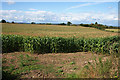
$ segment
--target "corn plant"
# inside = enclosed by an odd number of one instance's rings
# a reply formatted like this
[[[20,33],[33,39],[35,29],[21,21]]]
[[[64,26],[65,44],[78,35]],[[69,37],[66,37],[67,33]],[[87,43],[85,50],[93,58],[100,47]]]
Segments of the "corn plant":
[[[5,53],[17,51],[24,51],[34,53],[57,53],[61,52],[59,53],[70,52],[78,52],[76,51],[84,52],[82,51],[86,52],[89,51],[93,52],[106,54],[107,53],[109,54],[112,52],[110,51],[114,51],[112,53],[116,53],[117,54],[119,53],[119,49],[120,45],[119,46],[120,38],[119,36],[108,37],[102,38],[94,38],[86,39],[82,38],[80,39],[74,38],[70,38],[54,37],[34,37],[26,36],[28,37],[23,36],[13,35],[2,35],[2,49],[3,53]]]

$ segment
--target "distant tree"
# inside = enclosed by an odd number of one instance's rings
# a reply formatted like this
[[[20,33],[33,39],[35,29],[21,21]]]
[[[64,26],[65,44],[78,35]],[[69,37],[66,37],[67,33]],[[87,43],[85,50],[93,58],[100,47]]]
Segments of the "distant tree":
[[[67,25],[64,23],[59,23],[61,24],[57,24],[60,25]]]
[[[68,21],[67,24],[69,27],[72,23]]]
[[[103,25],[107,28],[110,28],[106,25]]]
[[[77,24],[72,24],[72,26],[77,26]]]
[[[51,25],[51,23],[46,23],[46,25]]]
[[[11,22],[14,23],[14,21]]]
[[[31,22],[31,24],[35,24],[35,22]]]
[[[109,28],[113,28],[113,26],[109,26]]]
[[[96,21],[95,24],[98,24]]]
[[[3,19],[2,18],[1,23],[5,23],[7,22]]]
[[[83,23],[81,23],[80,26],[83,26]]]
[[[9,23],[11,22],[7,22],[5,23]]]
[[[83,24],[84,27],[90,27],[90,25],[88,24]]]

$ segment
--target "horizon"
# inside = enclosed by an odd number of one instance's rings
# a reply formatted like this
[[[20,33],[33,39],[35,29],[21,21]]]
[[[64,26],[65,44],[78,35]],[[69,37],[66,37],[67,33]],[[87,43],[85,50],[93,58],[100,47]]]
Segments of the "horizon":
[[[10,22],[15,21],[13,22],[29,23],[33,22],[40,23],[67,23],[69,21],[73,23],[74,24],[81,24],[81,23],[85,24],[89,24],[97,22],[100,24],[111,26],[118,26],[118,3],[116,2],[15,2],[11,4],[11,3],[6,2],[2,2],[2,10],[0,10],[0,12],[3,14],[0,16],[2,20],[3,19],[4,19],[8,22]]]
[[[20,22],[16,22],[12,21],[15,23],[10,22],[6,22],[6,23],[19,24],[31,24],[33,22],[28,23]],[[62,23],[60,23],[51,23],[51,25],[58,25]],[[48,23],[36,23],[35,21],[35,24],[46,24]],[[83,24],[85,23],[81,23],[79,24],[74,24],[77,25]],[[105,25],[109,27],[112,25]],[[111,26],[114,27],[120,27],[118,26]],[[66,25],[68,24],[66,23],[65,23]],[[96,23],[91,23],[94,24]],[[103,23],[102,25],[104,25]],[[72,22],[72,24],[73,24],[73,23]],[[89,23],[88,22],[88,24],[89,24]],[[98,24],[99,24],[99,23],[98,22]],[[50,24],[48,24],[48,25],[49,25]]]

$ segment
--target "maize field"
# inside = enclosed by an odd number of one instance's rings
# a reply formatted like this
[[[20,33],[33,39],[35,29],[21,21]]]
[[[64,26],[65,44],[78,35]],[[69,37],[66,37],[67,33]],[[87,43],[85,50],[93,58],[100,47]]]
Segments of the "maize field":
[[[14,35],[1,35],[2,39],[2,52],[5,53],[19,51],[21,51],[35,53],[43,54],[46,53],[60,53],[77,52],[85,52],[89,51],[93,52],[106,54],[106,53],[110,54],[111,53],[119,53],[120,43],[119,45],[120,39],[120,37],[118,36],[109,37],[101,38],[91,38],[87,39],[83,38],[70,38],[54,37],[32,37],[28,36]]]

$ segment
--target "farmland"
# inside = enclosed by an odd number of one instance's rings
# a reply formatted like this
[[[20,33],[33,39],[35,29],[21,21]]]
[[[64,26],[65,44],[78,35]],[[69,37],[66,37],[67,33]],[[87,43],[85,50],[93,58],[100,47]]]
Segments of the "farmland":
[[[39,55],[35,54],[31,54],[27,52],[15,52],[13,53],[3,54],[3,66],[4,74],[3,76],[5,80],[9,79],[14,80],[12,79],[18,78],[15,80],[17,80],[20,78],[30,78],[28,79],[35,78],[104,78],[115,78],[116,75],[117,77],[118,67],[117,69],[118,61],[117,63],[118,59],[116,59],[117,61],[114,61],[113,57],[109,56],[93,54],[89,52],[83,52],[71,53],[67,53],[47,54],[41,54]],[[105,62],[101,63],[101,58],[103,62],[104,61]],[[89,65],[89,63],[93,64],[91,65]],[[87,69],[87,67],[89,68],[90,66],[90,69]],[[95,65],[96,64],[97,64],[96,68]],[[104,65],[103,67],[100,65]],[[91,63],[96,63],[94,64]],[[82,73],[81,71],[82,69]],[[7,74],[7,78],[6,76]],[[93,66],[95,67],[92,67]]]
[[[104,29],[107,31],[118,32],[120,31],[120,29]]]
[[[118,2],[106,2],[105,0],[101,2],[91,1],[86,2],[82,1],[83,2],[77,2],[73,1],[71,2],[67,1],[63,2],[59,1],[60,2],[43,2],[39,1],[29,2],[25,0],[23,2],[19,2],[15,0],[8,0],[6,1],[1,1],[1,5],[2,9],[0,11],[1,15],[0,22],[0,34],[1,32],[0,39],[0,52],[1,50],[0,58],[1,62],[0,73],[2,80],[90,80],[94,80],[98,79],[102,80],[120,80],[120,31],[118,15],[120,13],[119,9]]]
[[[118,33],[112,32],[103,31],[95,28],[84,27],[80,26],[71,26],[51,25],[30,24],[2,24],[2,38],[3,62],[2,60],[3,66],[3,77],[6,79],[4,80],[18,78],[114,78],[118,77],[118,58],[120,45],[119,44],[120,36],[119,38]]]
[[[19,35],[34,36],[38,36],[42,37],[46,36],[53,37],[70,37],[83,38],[81,37],[87,38],[91,38],[102,37],[113,36],[118,35],[118,33],[108,32],[100,30],[93,28],[78,26],[69,26],[53,25],[48,25],[32,24],[2,24],[2,33],[5,34],[12,34]]]

